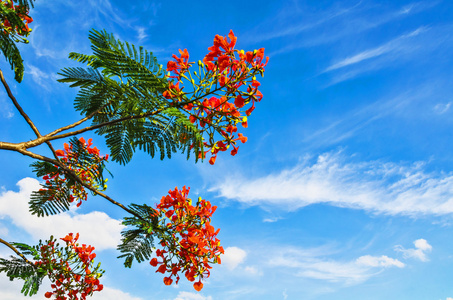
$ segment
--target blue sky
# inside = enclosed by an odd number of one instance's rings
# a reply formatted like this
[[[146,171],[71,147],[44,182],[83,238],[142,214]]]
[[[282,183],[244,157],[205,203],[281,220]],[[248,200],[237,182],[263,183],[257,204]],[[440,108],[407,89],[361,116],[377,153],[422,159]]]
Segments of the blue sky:
[[[264,98],[249,119],[249,127],[243,133],[249,138],[235,157],[220,154],[214,166],[186,161],[182,154],[160,162],[139,152],[128,166],[108,165],[115,177],[109,180],[108,194],[122,203],[154,203],[175,186],[190,185],[192,197],[201,196],[219,206],[213,218],[213,226],[221,228],[219,236],[226,250],[222,265],[216,266],[199,294],[183,279],[177,287],[164,287],[161,276],[147,262],[126,271],[115,257],[123,212],[100,198],[92,198],[78,209],[53,217],[38,219],[27,215],[28,195],[40,185],[28,166],[32,162],[16,153],[2,152],[0,156],[0,236],[6,240],[33,243],[52,234],[63,236],[69,232],[80,231],[82,241],[94,245],[106,271],[104,278],[105,290],[92,299],[159,299],[182,300],[247,299],[372,299],[451,300],[453,296],[453,161],[451,151],[453,144],[453,58],[453,1],[266,1],[141,1],[129,2],[109,0],[53,1],[38,0],[31,14],[34,19],[29,45],[20,46],[27,70],[22,84],[16,84],[5,60],[0,65],[14,93],[43,134],[78,119],[72,107],[75,90],[55,81],[60,68],[78,65],[66,58],[70,51],[90,53],[88,33],[91,28],[108,30],[117,37],[152,51],[163,65],[180,49],[188,48],[192,60],[202,59],[216,34],[225,35],[232,29],[238,38],[237,49],[251,50],[263,47],[270,58],[261,87]],[[0,95],[0,141],[20,142],[34,137],[3,91]],[[20,283],[10,283],[2,274],[0,281],[0,299],[19,299]],[[92,136],[103,154],[107,151],[102,138]],[[11,255],[6,247],[0,247],[0,257]],[[55,141],[55,148],[62,148],[63,141]]]

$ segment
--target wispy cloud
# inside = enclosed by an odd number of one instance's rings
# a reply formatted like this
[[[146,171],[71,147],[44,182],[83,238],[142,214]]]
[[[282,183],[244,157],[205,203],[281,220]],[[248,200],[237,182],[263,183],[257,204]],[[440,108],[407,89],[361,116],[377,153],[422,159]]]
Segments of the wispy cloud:
[[[334,206],[365,210],[369,212],[393,215],[445,215],[453,213],[453,174],[432,174],[424,172],[422,163],[406,165],[376,161],[366,162],[348,162],[345,156],[338,152],[319,155],[316,160],[307,159],[292,168],[257,178],[251,178],[247,175],[234,177],[227,174],[222,180],[214,185],[210,190],[217,192],[219,196],[249,205],[258,205],[292,211],[315,203],[325,203]]]
[[[25,73],[30,75],[32,76],[32,80],[40,86],[48,90],[50,89],[48,82],[50,77],[51,79],[51,75],[44,72],[40,69],[37,67],[27,63]]]
[[[6,99],[6,94],[3,92],[2,91],[0,98],[0,110],[3,118],[9,119],[13,117],[14,115],[14,111],[13,113],[12,107]]]
[[[435,105],[433,109],[435,113],[439,114],[443,114],[447,112],[450,108],[451,106],[451,102],[447,102],[449,103],[439,103]]]
[[[400,268],[405,267],[405,264],[398,260],[384,255],[380,256],[373,256],[369,255],[361,256],[356,259],[345,261],[336,260],[325,257],[313,251],[309,251],[301,249],[286,247],[279,250],[268,263],[270,265],[274,267],[283,267],[283,269],[291,269],[293,274],[299,277],[309,278],[350,285],[358,284],[363,282],[387,268],[395,267]]]
[[[304,10],[298,10],[291,7],[284,9],[275,17],[267,21],[246,35],[247,39],[252,42],[261,42],[266,40],[290,36],[292,38],[282,42],[279,49],[273,49],[270,54],[272,56],[289,52],[301,48],[311,47],[336,42],[346,37],[360,34],[380,26],[429,9],[437,5],[441,1],[420,2],[416,2],[402,7],[396,10],[381,5],[377,6],[368,2],[360,1],[350,7],[334,7],[322,12],[317,12],[314,17]],[[267,28],[272,28],[271,32]],[[298,39],[294,38],[297,35]]]
[[[137,34],[137,38],[139,42],[141,42],[149,36],[146,33],[146,28],[144,27],[136,27]]]
[[[180,292],[174,300],[211,300],[214,299],[210,296],[205,296],[197,293],[187,292],[183,292]]]
[[[362,1],[359,1],[355,4],[348,7],[332,8],[319,14],[319,13],[311,16],[304,11],[305,10],[296,9],[291,5],[282,9],[276,16],[260,25],[254,30],[244,35],[244,40],[245,40],[251,43],[257,43],[282,37],[296,35],[308,30],[318,27],[338,17],[340,17],[352,12],[361,5]],[[268,26],[271,24],[276,24],[277,22],[283,26]],[[262,28],[272,28],[272,31],[265,30],[264,32]],[[296,18],[296,22],[292,21]],[[288,22],[289,19],[293,22]]]
[[[371,267],[390,267],[395,266],[401,268],[405,267],[405,264],[398,260],[393,258],[391,258],[385,255],[379,256],[364,255],[364,256],[359,257],[355,262],[359,265],[361,265]]]
[[[366,60],[380,56],[386,54],[390,52],[395,52],[402,51],[406,49],[412,45],[406,45],[405,41],[429,30],[425,27],[421,27],[407,34],[402,35],[378,47],[361,52],[350,57],[345,58],[338,62],[333,64],[325,69],[323,72],[327,72],[335,70],[359,63]]]
[[[399,121],[402,115],[411,118],[419,118],[424,115],[431,118],[440,113],[429,103],[436,96],[440,86],[445,83],[433,81],[425,84],[421,84],[415,88],[407,89],[403,91],[386,94],[372,102],[335,116],[327,118],[318,124],[303,136],[301,140],[311,150],[323,147],[341,144],[350,139],[360,135],[373,126],[380,129],[385,122],[395,121]],[[438,106],[439,109],[444,108],[444,106]]]
[[[414,2],[406,5],[401,8],[398,13],[404,15],[404,14],[417,13],[423,11],[424,11],[435,6],[439,4],[442,0],[435,0],[431,1],[426,1]]]
[[[330,86],[359,76],[387,68],[394,68],[402,65],[408,62],[412,62],[413,64],[429,66],[437,63],[437,59],[442,60],[453,47],[453,38],[449,33],[453,29],[453,24],[447,24],[428,27],[426,26],[419,27],[411,32],[400,35],[382,44],[339,59],[335,61],[321,71],[318,75],[325,74],[331,74],[332,78],[326,86]],[[347,48],[346,51],[351,51]]]
[[[415,248],[405,249],[403,246],[399,245],[395,246],[395,250],[402,253],[405,258],[414,258],[424,262],[428,261],[427,253],[431,252],[432,250],[432,246],[424,239],[419,239],[415,241],[414,240],[414,244]]]

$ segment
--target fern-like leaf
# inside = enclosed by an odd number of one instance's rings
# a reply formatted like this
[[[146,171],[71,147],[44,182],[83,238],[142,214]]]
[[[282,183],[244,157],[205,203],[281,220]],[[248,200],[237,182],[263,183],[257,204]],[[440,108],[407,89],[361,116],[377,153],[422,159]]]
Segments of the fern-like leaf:
[[[23,60],[17,47],[14,41],[4,32],[0,32],[0,48],[3,54],[10,65],[12,70],[14,70],[15,80],[20,83],[22,81],[24,73],[24,69]]]
[[[39,273],[37,269],[28,263],[23,260],[23,259],[11,256],[10,259],[0,258],[0,273],[5,272],[7,277],[11,280],[17,279],[21,279],[25,281],[21,291],[25,296],[31,296],[37,293],[42,282],[42,280],[46,273]]]
[[[63,69],[59,74],[63,77],[58,81],[69,83],[71,87],[77,87],[81,88],[75,100],[75,108],[86,116],[94,113],[92,125],[102,125],[95,133],[105,136],[111,155],[111,159],[121,164],[126,164],[132,159],[134,152],[138,149],[146,152],[152,157],[160,154],[160,158],[171,157],[172,153],[179,151],[187,154],[188,159],[191,151],[195,151],[195,160],[199,157],[198,152],[202,145],[202,137],[197,127],[190,122],[186,114],[171,106],[170,102],[162,96],[162,92],[167,89],[168,84],[162,67],[152,53],[128,43],[116,40],[114,36],[104,31],[91,30],[89,37],[92,44],[93,55],[71,53],[70,58],[89,65],[87,69],[77,68],[71,68]]]
[[[32,192],[29,203],[29,208],[31,213],[35,214],[39,217],[57,214],[65,211],[69,210],[70,206],[70,192],[67,186],[63,185],[59,187],[43,185],[43,187],[41,190]]]
[[[153,217],[154,211],[152,208],[146,205],[141,205],[133,204],[128,207],[137,215],[130,217],[126,217],[123,222],[123,225],[131,226],[135,229],[129,229],[122,232],[121,244],[117,248],[122,254],[117,258],[125,258],[124,266],[130,268],[135,258],[139,263],[150,259],[153,249],[153,237],[151,233],[157,226],[157,219]]]

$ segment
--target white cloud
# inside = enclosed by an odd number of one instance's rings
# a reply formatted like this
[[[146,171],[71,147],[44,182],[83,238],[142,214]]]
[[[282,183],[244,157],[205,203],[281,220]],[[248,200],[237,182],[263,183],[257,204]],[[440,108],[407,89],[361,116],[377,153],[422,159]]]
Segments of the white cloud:
[[[388,267],[395,266],[401,268],[402,268],[406,265],[400,261],[396,259],[390,258],[387,256],[383,255],[379,257],[376,256],[366,255],[358,258],[356,261],[359,265],[362,265],[372,267]]]
[[[280,219],[278,218],[267,218],[263,219],[263,222],[266,223],[273,223],[278,221]]]
[[[244,269],[245,272],[251,275],[256,276],[261,276],[263,275],[262,271],[261,271],[256,268],[252,266],[246,266]]]
[[[0,236],[5,236],[7,235],[9,231],[7,227],[6,227],[2,224],[0,222]]]
[[[227,174],[221,181],[214,184],[210,191],[217,191],[221,197],[238,201],[248,205],[260,205],[292,211],[315,203],[326,203],[334,206],[365,210],[375,213],[382,213],[392,215],[424,215],[428,214],[445,215],[453,213],[453,173],[431,174],[423,172],[423,163],[418,163],[408,166],[376,161],[372,162],[346,162],[345,157],[338,153],[326,153],[318,157],[314,162],[309,157],[291,169],[286,169],[280,172],[253,179],[249,176],[244,176]]]
[[[431,252],[432,250],[432,246],[424,239],[419,239],[415,241],[414,240],[414,244],[415,248],[406,249],[404,248],[400,245],[395,246],[395,250],[399,252],[402,252],[404,257],[407,258],[414,258],[424,262],[428,261],[427,253]]]
[[[292,248],[280,248],[278,253],[274,253],[273,257],[269,260],[269,264],[273,267],[282,267],[285,269],[292,269],[291,273],[296,275],[296,276],[341,283],[348,285],[358,284],[365,281],[372,276],[377,274],[386,268],[393,267],[401,268],[405,266],[401,261],[384,256],[377,257],[368,255],[362,256],[357,259],[348,261],[339,261],[323,257],[315,251],[304,250]]]
[[[240,248],[236,247],[227,247],[224,253],[221,257],[222,264],[224,264],[229,270],[233,270],[240,264],[244,261],[247,255],[246,251]]]
[[[20,293],[22,286],[22,282],[18,280],[10,281],[6,276],[4,273],[0,273],[0,299],[5,300],[29,299],[37,298],[35,297],[28,297],[24,296]],[[42,294],[40,297],[41,297],[42,300]]]
[[[143,298],[133,296],[128,293],[124,292],[120,290],[108,287],[104,287],[104,288],[101,292],[97,292],[93,294],[93,296],[89,299],[96,300],[109,300],[113,299],[130,300],[143,300]]]
[[[447,297],[446,300],[453,300],[453,298],[449,297]]]
[[[40,288],[37,294],[31,297],[22,295],[20,292],[23,285],[23,280],[18,280],[10,281],[3,272],[0,275],[0,299],[4,300],[31,299],[45,299],[43,296],[45,292],[51,290],[50,285],[50,280],[44,279],[43,283]],[[112,299],[131,300],[144,300],[141,298],[132,296],[128,293],[126,293],[120,290],[104,286],[104,289],[100,292],[95,292],[90,299],[95,300],[108,300]]]
[[[120,220],[113,219],[103,212],[96,211],[85,214],[76,214],[73,210],[68,212],[46,217],[38,217],[30,214],[28,206],[29,197],[32,191],[37,191],[40,187],[39,183],[36,179],[28,178],[18,181],[19,192],[11,191],[2,191],[0,194],[0,218],[5,217],[9,217],[13,224],[24,230],[32,236],[35,241],[42,239],[48,239],[52,234],[56,237],[62,237],[71,232],[80,232],[80,242],[93,245],[98,250],[111,248],[115,248],[121,237],[120,233],[123,227]]]
[[[174,300],[212,300],[212,297],[210,296],[202,296],[204,295],[188,292],[180,292]]]

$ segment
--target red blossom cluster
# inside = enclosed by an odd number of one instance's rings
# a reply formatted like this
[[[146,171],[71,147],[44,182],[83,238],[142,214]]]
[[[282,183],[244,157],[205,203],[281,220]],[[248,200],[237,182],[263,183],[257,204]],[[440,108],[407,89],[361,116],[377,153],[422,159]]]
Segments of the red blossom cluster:
[[[215,230],[210,223],[210,219],[217,207],[211,206],[210,202],[199,198],[195,207],[192,204],[192,200],[187,197],[190,189],[184,186],[181,190],[176,189],[169,191],[169,195],[162,197],[161,202],[157,205],[155,216],[158,216],[162,224],[162,228],[166,228],[168,235],[164,235],[161,239],[160,244],[162,248],[156,251],[157,258],[152,258],[150,264],[155,267],[159,266],[156,272],[169,275],[163,278],[165,285],[171,285],[173,282],[172,276],[176,278],[176,285],[180,279],[179,272],[183,273],[188,280],[192,282],[199,278],[193,285],[196,290],[200,291],[203,287],[202,279],[210,276],[211,263],[221,263],[220,256],[224,251],[217,236],[220,229]]]
[[[108,155],[100,156],[100,151],[96,147],[92,147],[92,139],[88,139],[87,143],[83,137],[78,140],[77,151],[74,151],[75,146],[72,142],[68,145],[66,142],[64,145],[64,150],[56,150],[56,154],[60,160],[67,168],[75,173],[83,182],[101,190],[105,190],[106,186],[99,186],[98,178],[99,174],[99,165],[108,160]],[[49,189],[41,189],[40,191],[56,190],[56,188],[61,187],[68,180],[64,174],[66,172],[60,172],[59,167],[55,166],[59,170],[43,177],[48,188]],[[82,204],[82,200],[87,200],[88,194],[84,187],[81,185],[74,184],[70,186],[71,194],[69,197],[69,202],[78,201],[77,206],[78,207]],[[51,194],[49,200],[53,200],[53,195]],[[88,155],[89,159],[81,158]]]
[[[11,33],[14,34],[16,33],[21,36],[27,36],[31,31],[28,24],[34,21],[28,14],[26,7],[21,5],[14,5],[12,0],[1,1],[2,3],[9,11],[13,11],[19,18],[23,20],[24,23],[22,27],[15,26],[17,27],[13,28],[10,19],[9,21],[5,15],[0,22],[2,28],[4,33],[8,35]]]
[[[84,244],[80,246],[76,243],[79,237],[78,232],[75,237],[71,232],[66,237],[61,239],[66,243],[66,248],[57,248],[56,240],[52,239],[40,247],[40,253],[41,259],[35,262],[35,265],[46,272],[52,283],[51,287],[54,291],[45,293],[45,298],[50,298],[54,296],[56,300],[85,300],[87,296],[91,296],[96,291],[102,291],[103,285],[99,283],[99,279],[102,275],[99,269],[99,265],[93,269],[93,261],[96,256],[93,252],[94,247]]]
[[[247,138],[239,132],[236,137],[237,124],[241,123],[242,127],[248,127],[247,118],[254,110],[256,102],[260,102],[263,97],[262,93],[257,88],[261,85],[256,79],[257,74],[263,75],[264,70],[269,58],[264,59],[264,47],[258,50],[246,52],[234,49],[237,39],[231,30],[227,38],[216,35],[213,46],[208,48],[210,52],[204,57],[203,62],[199,61],[199,73],[193,71],[193,76],[189,70],[193,63],[189,62],[189,54],[187,49],[179,50],[181,56],[173,55],[174,61],[169,61],[167,65],[167,71],[174,74],[169,81],[168,89],[162,95],[167,99],[172,100],[174,105],[182,104],[185,111],[189,114],[189,118],[192,123],[196,124],[202,133],[207,133],[208,137],[204,141],[204,145],[208,150],[200,154],[201,159],[211,152],[210,163],[214,165],[218,152],[225,151],[232,145],[231,156],[238,152],[237,141],[246,142]],[[181,85],[184,79],[188,81],[193,85],[193,92],[185,93]],[[194,77],[198,79],[196,83]]]

